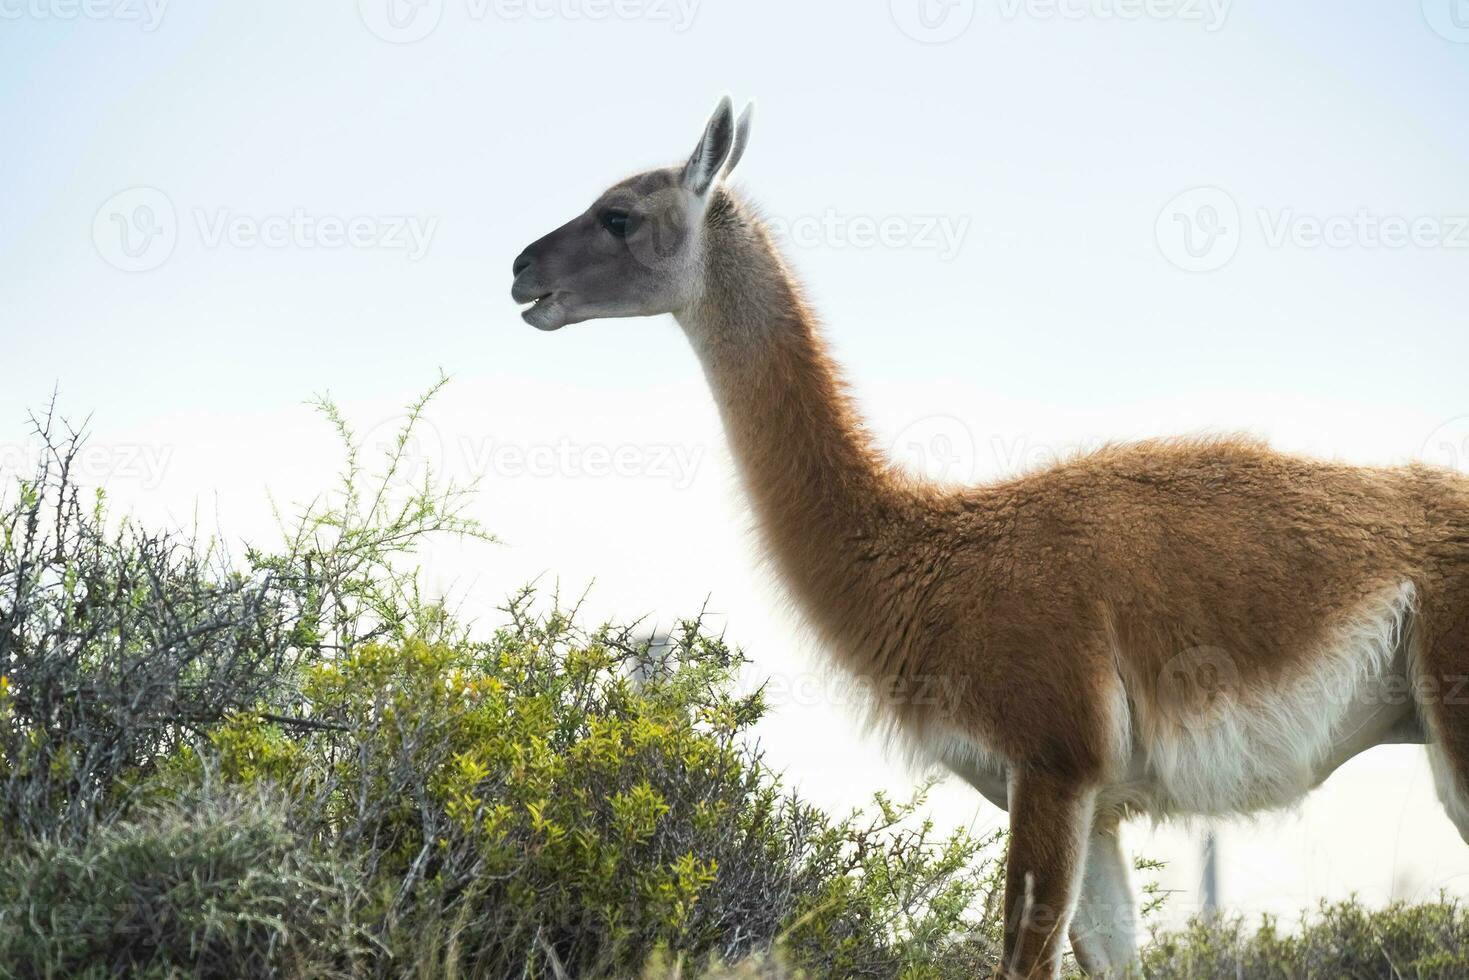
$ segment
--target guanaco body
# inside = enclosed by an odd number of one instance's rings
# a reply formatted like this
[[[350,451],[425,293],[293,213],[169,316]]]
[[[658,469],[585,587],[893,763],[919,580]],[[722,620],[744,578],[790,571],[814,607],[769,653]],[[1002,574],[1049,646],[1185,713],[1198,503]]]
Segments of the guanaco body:
[[[1425,742],[1448,815],[1469,834],[1469,536],[1469,480],[1433,467],[1360,468],[1287,456],[1239,438],[1159,441],[1107,448],[1017,479],[960,490],[928,484],[896,468],[869,440],[798,286],[758,218],[723,183],[748,146],[751,113],[736,118],[723,99],[685,165],[641,173],[611,187],[586,212],[532,244],[515,260],[513,294],[528,322],[544,331],[595,318],[674,314],[703,365],[769,556],[794,600],[841,667],[901,691],[942,690],[942,698],[892,698],[880,707],[895,736],[958,773],[1010,815],[1004,968],[1011,977],[1055,977],[1067,932],[1079,962],[1093,976],[1121,976],[1137,965],[1134,904],[1116,830],[1124,816],[1248,812],[1292,803],[1353,754],[1385,742]]]

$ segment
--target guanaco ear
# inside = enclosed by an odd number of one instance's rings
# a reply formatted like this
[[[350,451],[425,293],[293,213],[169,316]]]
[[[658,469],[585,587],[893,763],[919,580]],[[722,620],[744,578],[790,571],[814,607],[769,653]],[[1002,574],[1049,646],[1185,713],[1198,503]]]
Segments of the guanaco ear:
[[[727,179],[741,159],[748,144],[755,103],[752,101],[747,104],[736,123],[733,146],[720,174],[721,179]]]
[[[700,140],[683,171],[682,178],[683,185],[696,195],[702,197],[706,195],[734,149],[736,129],[731,100],[727,95],[721,99]]]

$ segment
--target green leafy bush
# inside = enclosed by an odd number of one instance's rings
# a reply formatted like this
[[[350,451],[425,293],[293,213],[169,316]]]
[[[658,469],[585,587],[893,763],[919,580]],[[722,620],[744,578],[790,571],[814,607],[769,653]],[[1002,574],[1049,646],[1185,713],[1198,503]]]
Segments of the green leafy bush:
[[[758,695],[734,699],[727,692],[738,656],[691,621],[655,653],[620,629],[583,633],[561,614],[527,615],[528,593],[509,606],[510,624],[484,644],[374,643],[304,671],[298,708],[313,725],[293,731],[257,713],[232,715],[210,732],[207,749],[186,748],[166,760],[152,791],[170,796],[216,778],[233,787],[288,787],[294,827],[328,851],[356,858],[366,866],[372,900],[359,917],[387,957],[433,974],[631,976],[658,950],[690,963],[735,959],[780,944],[788,960],[833,976],[936,975],[955,949],[983,880],[971,867],[982,845],[962,834],[936,842],[927,826],[907,827],[916,807],[880,803],[878,818],[834,822],[787,796],[742,735],[764,710]]]
[[[144,809],[127,822],[101,828],[70,845],[34,839],[8,849],[0,889],[0,973],[23,976],[83,978],[194,976],[216,978],[283,976],[326,978],[351,975],[372,950],[355,917],[362,890],[354,868],[305,846],[288,825],[285,806],[267,797],[197,798]]]
[[[680,972],[769,954],[818,976],[941,976],[966,974],[994,933],[980,898],[989,870],[977,861],[984,844],[961,834],[938,840],[909,803],[835,821],[784,792],[747,735],[765,709],[761,697],[729,694],[741,657],[694,619],[654,645],[631,626],[584,629],[553,603],[541,610],[528,590],[508,603],[502,628],[475,638],[397,567],[429,533],[488,536],[460,515],[461,492],[429,477],[405,495],[392,493],[419,402],[385,461],[360,460],[348,425],[325,400],[320,405],[348,446],[341,485],[290,521],[282,548],[249,548],[243,566],[189,540],[155,536],[86,505],[67,473],[78,442],[69,437],[0,510],[0,743],[0,836],[26,856],[0,873],[0,970],[36,977],[132,970],[209,975],[227,960],[236,976],[634,976],[659,959]],[[271,800],[250,808],[217,800]]]
[[[1241,918],[1231,917],[1215,922],[1194,921],[1185,930],[1156,937],[1144,956],[1148,976],[1195,978],[1199,980],[1236,980],[1241,977],[1264,980],[1457,980],[1469,976],[1469,913],[1456,901],[1445,898],[1434,904],[1398,904],[1372,911],[1353,901],[1322,905],[1313,916],[1303,918],[1297,931],[1281,932],[1275,920],[1266,918],[1252,931]]]

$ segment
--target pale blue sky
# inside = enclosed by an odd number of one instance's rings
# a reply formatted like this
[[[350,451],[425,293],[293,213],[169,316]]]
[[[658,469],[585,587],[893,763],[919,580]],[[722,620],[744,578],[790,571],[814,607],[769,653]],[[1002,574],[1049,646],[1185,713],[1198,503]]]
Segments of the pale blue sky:
[[[386,1],[177,3],[95,0],[100,17],[67,18],[69,0],[0,0],[0,393],[0,467],[25,459],[24,413],[59,383],[71,413],[96,412],[98,480],[149,520],[189,520],[197,504],[230,533],[262,534],[267,486],[286,499],[313,491],[330,472],[327,436],[300,401],[328,388],[369,428],[445,369],[454,376],[423,448],[452,470],[486,477],[476,512],[508,544],[436,554],[438,579],[487,607],[521,581],[548,572],[577,590],[595,576],[594,610],[671,616],[710,602],[768,674],[810,662],[755,566],[718,425],[693,357],[670,320],[593,323],[545,336],[521,323],[507,293],[513,255],[627,172],[684,157],[720,93],[760,102],[738,183],[793,230],[790,250],[876,429],[916,464],[918,446],[955,476],[986,477],[1101,439],[1202,430],[1253,430],[1291,449],[1380,463],[1439,453],[1469,437],[1469,309],[1469,4],[1156,0],[1142,18],[1137,0],[921,0],[944,43],[920,43],[919,0],[804,5],[758,0],[428,0],[406,30],[437,26],[413,44],[384,41]],[[1469,853],[1439,814],[1417,753],[1386,748],[1355,762],[1296,814],[1225,830],[1224,898],[1237,908],[1287,910],[1326,896],[1468,892]],[[835,705],[782,705],[765,735],[772,757],[813,797],[831,806],[911,782]],[[1137,830],[1136,849],[1174,860],[1169,879],[1186,907],[1198,878],[1187,833]],[[175,231],[171,253],[120,253],[122,227],[159,196]],[[953,786],[935,800],[945,818],[991,826],[999,815]],[[361,248],[290,230],[293,217],[315,229],[365,218]],[[1374,246],[1395,224],[1417,227],[1418,245]],[[1218,216],[1226,233],[1218,249],[1186,254]],[[889,242],[859,246],[862,228],[888,221]],[[1345,236],[1336,247],[1310,243],[1318,225]],[[614,473],[597,454],[631,453]]]

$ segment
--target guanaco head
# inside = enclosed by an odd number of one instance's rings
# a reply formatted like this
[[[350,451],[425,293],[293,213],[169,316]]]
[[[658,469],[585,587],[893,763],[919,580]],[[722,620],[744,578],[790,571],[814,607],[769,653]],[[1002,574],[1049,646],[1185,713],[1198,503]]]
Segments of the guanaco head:
[[[700,291],[705,243],[704,222],[716,185],[734,169],[747,143],[753,106],[747,107],[736,122],[728,96],[720,102],[686,164],[653,170],[625,179],[604,192],[586,211],[527,247],[514,261],[512,296],[517,302],[532,304],[521,313],[528,323],[547,331],[589,319],[654,315],[681,311],[697,298]]]

